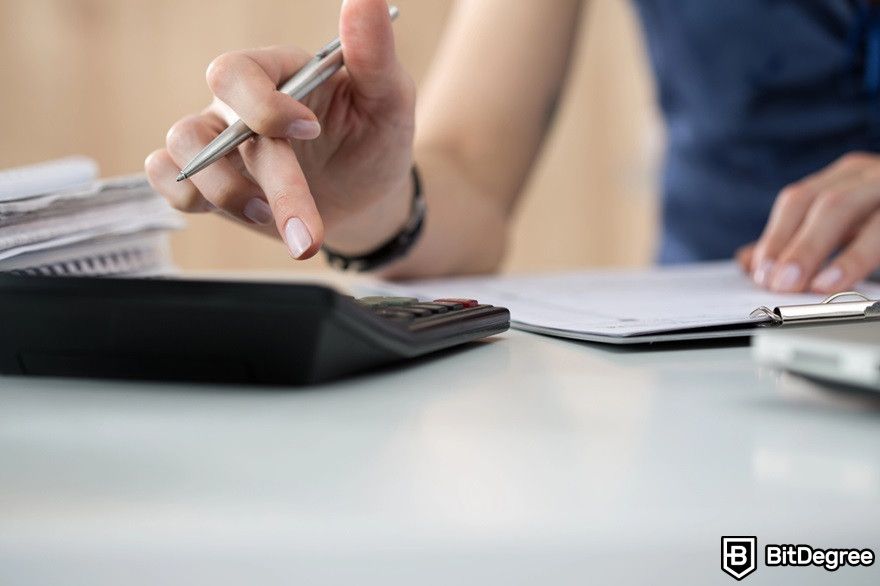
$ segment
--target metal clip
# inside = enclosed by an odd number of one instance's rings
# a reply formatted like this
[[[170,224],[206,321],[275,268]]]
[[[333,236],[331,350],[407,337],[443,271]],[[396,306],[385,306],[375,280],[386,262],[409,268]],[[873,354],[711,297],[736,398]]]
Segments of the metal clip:
[[[870,299],[861,293],[851,291],[839,293],[831,296],[817,304],[805,305],[782,306],[771,309],[765,306],[760,307],[750,314],[750,318],[755,319],[763,318],[768,319],[774,324],[794,322],[804,323],[831,320],[843,320],[859,318],[869,318],[880,317],[880,303]],[[840,301],[849,297],[855,297],[856,301]]]

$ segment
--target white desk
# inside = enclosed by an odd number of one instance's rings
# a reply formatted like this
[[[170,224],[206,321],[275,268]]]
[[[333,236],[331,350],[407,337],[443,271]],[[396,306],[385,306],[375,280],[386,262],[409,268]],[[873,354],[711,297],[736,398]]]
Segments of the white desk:
[[[300,391],[0,378],[0,584],[377,584],[589,584],[735,583],[719,568],[721,535],[757,535],[760,543],[805,543],[825,547],[871,547],[880,554],[880,404],[850,403],[757,370],[746,347],[657,351],[617,350],[512,332],[491,343],[393,371]],[[829,573],[817,568],[764,568],[757,569],[746,584],[878,584],[880,565]]]

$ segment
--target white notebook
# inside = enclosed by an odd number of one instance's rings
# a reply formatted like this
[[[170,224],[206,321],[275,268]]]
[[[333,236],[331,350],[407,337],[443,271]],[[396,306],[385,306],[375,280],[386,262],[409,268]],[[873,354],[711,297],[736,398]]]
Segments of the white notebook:
[[[388,293],[433,299],[446,298],[473,298],[485,303],[507,307],[511,312],[512,326],[520,329],[572,339],[619,344],[680,340],[718,338],[748,335],[757,327],[774,323],[773,311],[751,315],[758,307],[815,306],[823,301],[822,296],[812,294],[782,295],[768,292],[757,287],[733,263],[726,262],[640,270],[610,270],[573,272],[557,274],[449,279],[382,285],[381,290]],[[864,284],[858,289],[869,299],[880,299],[880,284]],[[841,304],[864,312],[867,302]]]

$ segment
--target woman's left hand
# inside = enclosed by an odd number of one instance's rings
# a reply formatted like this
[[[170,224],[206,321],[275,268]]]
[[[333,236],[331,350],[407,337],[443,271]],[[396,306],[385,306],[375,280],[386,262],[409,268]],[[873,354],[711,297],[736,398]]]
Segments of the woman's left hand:
[[[737,259],[758,285],[777,292],[813,291],[819,293],[833,293],[848,289],[868,276],[880,266],[880,155],[869,153],[849,153],[824,169],[783,189],[775,202],[767,225],[760,239],[737,252]]]

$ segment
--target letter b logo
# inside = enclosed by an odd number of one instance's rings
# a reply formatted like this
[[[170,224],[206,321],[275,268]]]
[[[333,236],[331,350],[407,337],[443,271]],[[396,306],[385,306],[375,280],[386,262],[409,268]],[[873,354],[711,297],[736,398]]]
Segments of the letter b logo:
[[[730,546],[729,552],[727,556],[728,563],[732,566],[736,567],[740,566],[744,566],[749,563],[748,552],[748,547],[744,545],[734,545],[736,544]]]
[[[721,538],[721,567],[724,572],[739,581],[755,571],[757,564],[757,537],[730,536]]]

